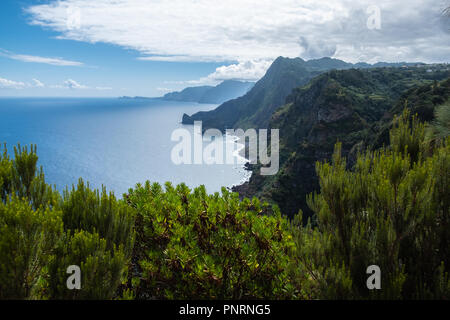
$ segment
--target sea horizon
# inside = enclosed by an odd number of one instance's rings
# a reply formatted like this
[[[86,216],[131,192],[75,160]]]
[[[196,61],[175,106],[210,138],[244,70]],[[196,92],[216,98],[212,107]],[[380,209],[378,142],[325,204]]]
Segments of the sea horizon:
[[[162,184],[169,181],[175,184],[186,183],[191,189],[204,184],[208,193],[218,192],[223,187],[230,188],[248,181],[250,173],[241,165],[175,165],[170,162],[171,150],[176,144],[171,138],[171,133],[178,128],[192,129],[190,125],[181,125],[181,116],[186,112],[208,111],[213,109],[218,105],[167,101],[160,99],[128,99],[93,97],[0,97],[0,111],[2,115],[0,122],[0,143],[6,143],[9,155],[19,142],[22,146],[36,144],[39,158],[38,165],[42,166],[48,183],[56,186],[59,191],[77,184],[79,177],[89,182],[92,187],[100,188],[104,185],[109,190],[120,196],[138,183],[143,183],[148,180]],[[120,153],[121,148],[126,151]]]

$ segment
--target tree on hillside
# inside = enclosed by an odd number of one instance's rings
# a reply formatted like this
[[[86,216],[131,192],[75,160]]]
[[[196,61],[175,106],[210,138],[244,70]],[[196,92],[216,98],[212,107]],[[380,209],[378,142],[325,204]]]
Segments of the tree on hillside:
[[[14,148],[14,158],[10,159],[5,145],[0,155],[0,299],[109,299],[115,297],[117,289],[124,278],[134,239],[134,222],[133,209],[121,200],[117,200],[113,194],[108,194],[104,188],[101,193],[97,190],[93,190],[81,180],[76,188],[66,191],[63,196],[46,182],[42,168],[38,169],[36,147],[27,148],[19,146]],[[68,290],[66,283],[68,277],[67,268],[71,265],[78,265],[81,270],[81,290]]]
[[[312,194],[307,201],[317,218],[317,228],[309,226],[297,230],[298,263],[300,278],[299,284],[316,298],[335,298],[432,299],[448,299],[450,295],[449,261],[450,225],[450,196],[448,192],[450,181],[450,138],[444,138],[436,145],[430,155],[425,136],[425,126],[405,111],[396,121],[390,135],[390,146],[377,151],[369,151],[359,155],[353,170],[346,169],[346,161],[341,155],[341,145],[337,145],[332,162],[317,163],[317,171],[320,181],[320,194]],[[366,268],[372,265],[380,266],[382,276],[382,290],[368,290]]]

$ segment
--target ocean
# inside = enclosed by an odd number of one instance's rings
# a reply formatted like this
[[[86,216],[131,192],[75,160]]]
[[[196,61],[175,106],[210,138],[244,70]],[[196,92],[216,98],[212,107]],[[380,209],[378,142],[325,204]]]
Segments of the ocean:
[[[178,142],[170,140],[174,130],[184,128],[193,133],[193,127],[182,125],[181,120],[183,113],[191,114],[196,112],[214,109],[216,105],[164,101],[156,99],[81,98],[0,98],[0,144],[6,142],[9,153],[13,155],[13,147],[18,143],[24,145],[37,144],[38,164],[42,166],[48,183],[54,185],[60,191],[77,183],[80,177],[89,182],[92,187],[99,188],[103,185],[120,197],[137,183],[143,183],[147,180],[163,184],[167,181],[177,184],[183,182],[192,188],[203,184],[209,193],[220,191],[222,187],[229,187],[245,182],[250,176],[241,164],[215,164],[211,165],[181,164],[174,164],[171,158],[171,151]],[[203,141],[204,146],[210,142]]]

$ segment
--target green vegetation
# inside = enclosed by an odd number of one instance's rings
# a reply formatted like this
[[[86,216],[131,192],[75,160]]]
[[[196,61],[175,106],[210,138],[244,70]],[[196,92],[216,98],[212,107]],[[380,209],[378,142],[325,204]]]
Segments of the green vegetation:
[[[0,299],[23,299],[31,297],[36,297],[36,288],[40,279],[47,261],[53,252],[54,243],[61,237],[62,229],[61,211],[50,209],[41,209],[33,210],[26,201],[22,201],[13,195],[6,203],[0,202]]]
[[[312,284],[307,287],[309,291],[317,292],[321,298],[330,298],[435,299],[448,299],[450,294],[449,261],[449,214],[450,196],[447,189],[450,181],[450,139],[445,140],[426,157],[428,148],[425,138],[425,126],[414,117],[410,121],[406,111],[395,123],[395,127],[391,132],[391,146],[377,151],[368,151],[359,155],[352,170],[346,169],[346,161],[341,155],[341,144],[337,145],[331,162],[318,163],[317,168],[320,184],[320,194],[314,194],[308,197],[308,203],[315,213],[317,228],[308,224],[304,229],[300,226],[295,229],[298,249],[298,263],[303,272],[313,279]],[[369,265],[378,265],[382,271],[382,290],[367,290],[365,270]]]
[[[316,169],[319,177],[320,193],[309,194],[307,201],[314,215],[307,225],[303,225],[301,212],[291,222],[282,216],[277,207],[270,208],[255,198],[239,200],[239,195],[226,190],[210,195],[201,187],[191,190],[183,184],[177,186],[146,183],[130,190],[123,200],[117,200],[114,195],[92,190],[82,180],[62,197],[45,183],[42,170],[36,170],[36,148],[15,148],[15,159],[10,159],[5,148],[0,159],[0,182],[2,198],[0,205],[0,299],[323,299],[446,299],[450,298],[449,256],[450,230],[449,226],[450,138],[441,136],[442,119],[428,126],[422,123],[406,109],[390,130],[390,145],[375,151],[368,150],[358,153],[351,170],[342,154],[342,143],[337,143],[331,162],[317,162]],[[67,268],[71,265],[81,266],[82,281],[81,290],[70,290],[66,288]],[[375,264],[381,268],[381,290],[368,290],[366,268]]]
[[[108,299],[115,296],[117,287],[126,279],[127,265],[133,245],[134,235],[134,211],[126,203],[103,190],[102,194],[92,190],[81,179],[76,190],[66,191],[63,197],[45,182],[42,169],[38,170],[36,165],[38,159],[35,146],[31,146],[30,150],[19,146],[14,149],[14,159],[10,159],[5,146],[0,157],[0,192],[1,196],[0,209],[0,299]],[[78,265],[81,269],[81,290],[68,290],[66,285],[67,269],[71,265]]]
[[[221,194],[208,195],[203,186],[192,191],[182,184],[175,188],[167,182],[165,192],[158,183],[151,185],[147,182],[144,186],[138,186],[129,193],[128,201],[138,212],[136,228],[137,243],[135,247],[136,269],[141,271],[141,276],[132,286],[137,298],[200,299],[247,299],[270,298],[274,299],[289,298],[292,293],[287,271],[290,255],[294,248],[292,237],[287,231],[287,222],[279,213],[274,216],[261,215],[264,209],[257,199],[240,201],[236,193],[230,193],[224,188]]]
[[[363,151],[367,148],[374,149],[380,148],[389,143],[389,131],[392,127],[393,116],[400,113],[406,107],[422,121],[433,123],[436,106],[449,103],[450,95],[450,80],[448,71],[428,73],[425,68],[411,68],[380,68],[360,70],[354,69],[348,70],[330,71],[315,78],[308,85],[294,89],[290,96],[286,99],[286,104],[273,113],[269,127],[280,129],[280,171],[274,176],[262,176],[258,174],[259,167],[255,165],[250,182],[233,189],[242,196],[259,198],[278,205],[283,213],[291,217],[303,210],[305,222],[313,213],[306,201],[306,196],[310,193],[319,190],[319,178],[315,170],[314,162],[331,159],[336,141],[340,141],[342,146],[342,155],[348,158],[348,166],[353,166],[359,151]]]
[[[208,194],[203,186],[191,190],[185,185],[138,184],[120,199],[105,190],[94,190],[82,180],[61,194],[46,182],[42,168],[37,167],[36,147],[15,147],[12,159],[4,146],[0,154],[0,299],[450,299],[450,259],[450,196],[447,189],[450,184],[450,80],[426,79],[410,70],[387,69],[332,71],[321,75],[304,87],[296,89],[272,116],[271,125],[287,130],[281,141],[281,170],[277,175],[265,178],[255,175],[247,190],[280,204],[280,209],[256,198],[248,199],[225,189],[220,193]],[[368,290],[366,267],[377,264],[381,270],[381,290]],[[81,268],[81,289],[69,290],[67,268],[73,264]]]
[[[241,97],[224,103],[214,110],[206,112],[199,112],[189,117],[186,114],[183,118],[183,123],[188,124],[201,120],[204,129],[215,128],[222,130],[229,128],[239,128],[243,129],[252,128],[267,128],[271,115],[279,106],[283,104],[286,98],[291,92],[293,88],[304,85],[317,75],[326,70],[334,68],[348,68],[350,64],[334,59],[326,59],[312,60],[307,62],[300,58],[292,59],[279,57],[273,63],[264,77],[255,84],[255,85],[248,93]]]
[[[260,79],[248,93],[241,97],[224,103],[214,110],[206,112],[199,112],[189,116],[185,114],[183,118],[183,124],[191,124],[195,121],[202,121],[203,129],[213,128],[224,130],[228,128],[243,129],[253,128],[258,129],[270,128],[271,116],[279,107],[285,104],[287,98],[295,88],[306,85],[317,76],[331,70],[345,70],[352,69],[369,70],[376,67],[382,70],[394,69],[396,73],[390,72],[394,80],[397,72],[401,78],[409,77],[404,82],[393,88],[386,84],[387,89],[401,91],[418,84],[417,79],[441,80],[449,76],[449,72],[443,71],[427,73],[425,67],[414,67],[424,65],[419,63],[377,63],[373,65],[362,63],[352,64],[337,59],[327,58],[315,59],[306,61],[300,58],[291,59],[279,57],[271,65],[264,77]],[[373,95],[374,100],[380,99],[383,95]],[[362,84],[357,81],[353,84],[358,86]],[[341,73],[346,76],[352,73]],[[370,83],[366,82],[368,89]],[[358,80],[354,78],[348,80]]]
[[[435,117],[433,122],[429,129],[429,134],[431,139],[443,139],[450,135],[450,104],[445,104],[437,107],[435,111]]]

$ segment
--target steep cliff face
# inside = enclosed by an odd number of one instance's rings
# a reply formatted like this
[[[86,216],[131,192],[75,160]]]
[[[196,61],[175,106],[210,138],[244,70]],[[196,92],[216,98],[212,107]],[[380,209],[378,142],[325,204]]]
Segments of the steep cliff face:
[[[244,96],[224,103],[215,110],[207,112],[200,112],[193,115],[185,117],[186,121],[185,124],[191,124],[195,121],[199,120],[203,121],[203,128],[216,128],[222,130],[228,128],[267,128],[269,124],[271,114],[280,106],[284,104],[286,97],[291,93],[293,88],[304,85],[317,75],[327,70],[334,69],[350,68],[354,65],[335,59],[326,58],[315,60],[305,61],[300,58],[291,59],[287,58],[279,57],[273,63],[263,78],[257,82],[253,88]]]
[[[239,98],[224,103],[214,110],[206,112],[199,112],[191,116],[187,115],[183,116],[184,119],[183,124],[193,124],[194,121],[203,121],[203,129],[216,128],[222,130],[229,128],[240,128],[244,129],[253,128],[268,128],[271,116],[275,110],[285,103],[286,97],[291,93],[294,88],[307,84],[311,79],[324,72],[331,70],[341,70],[355,68],[362,69],[373,68],[380,65],[387,66],[402,66],[411,65],[406,63],[398,64],[391,64],[387,63],[372,65],[364,63],[352,64],[336,59],[328,58],[324,58],[306,61],[300,58],[291,59],[287,58],[279,57],[273,63],[263,78],[262,77],[247,94]]]
[[[393,115],[401,111],[405,101],[411,99],[415,101],[406,105],[416,111],[424,100],[430,103],[426,106],[432,109],[438,104],[450,97],[450,80],[439,83],[433,82],[450,76],[449,72],[436,74],[434,80],[422,67],[404,70],[396,68],[379,68],[381,69],[331,71],[317,77],[304,87],[296,88],[286,100],[286,104],[277,110],[272,116],[269,126],[280,130],[280,170],[275,176],[267,177],[260,176],[256,167],[250,182],[234,189],[246,196],[258,196],[278,204],[284,214],[293,215],[301,209],[309,216],[310,211],[306,203],[306,195],[318,189],[318,183],[315,171],[315,162],[330,159],[336,142],[341,141],[344,155],[349,157],[350,165],[357,152],[386,139],[383,132],[389,128]]]

